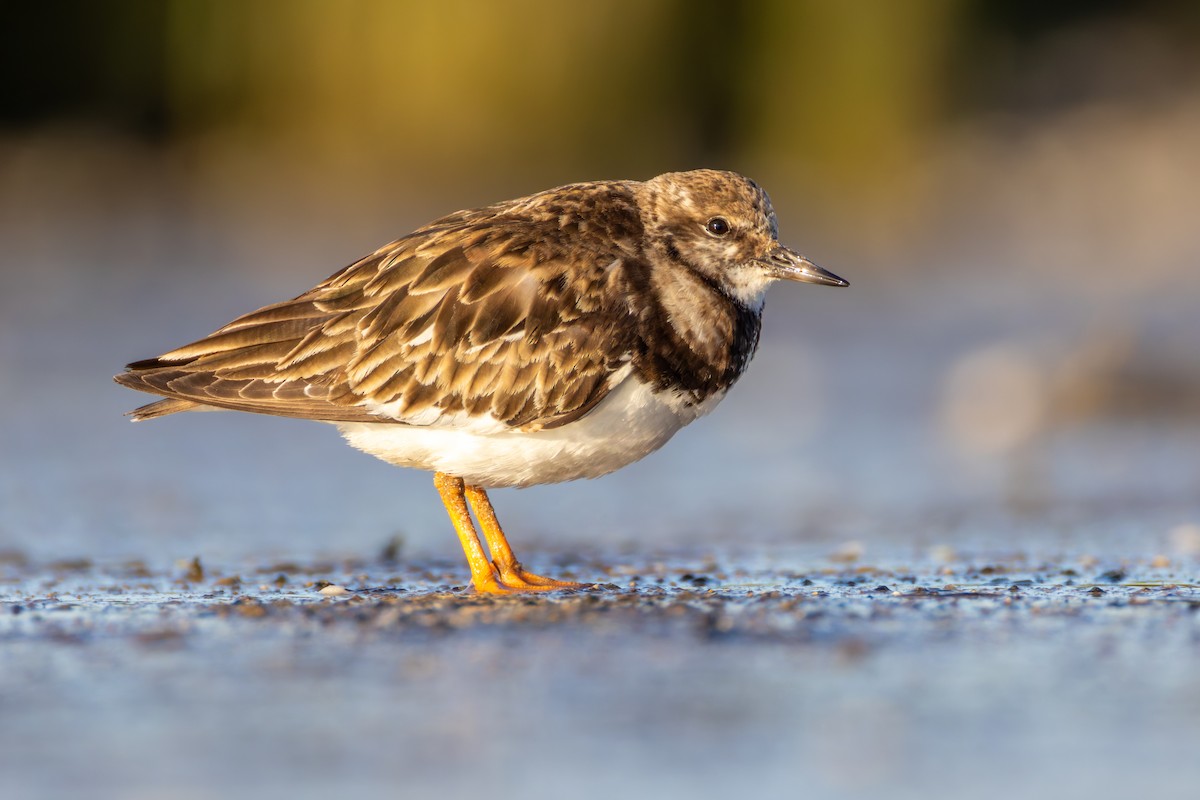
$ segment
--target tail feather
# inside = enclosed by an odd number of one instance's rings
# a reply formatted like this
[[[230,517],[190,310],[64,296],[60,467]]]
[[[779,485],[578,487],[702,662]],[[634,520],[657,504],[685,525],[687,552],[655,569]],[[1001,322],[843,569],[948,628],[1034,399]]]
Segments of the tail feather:
[[[166,398],[140,407],[127,413],[133,422],[157,418],[179,412],[200,409],[201,405],[192,401],[175,398]]]
[[[200,404],[187,399],[168,397],[140,407],[126,414],[134,421],[140,421],[160,417],[179,412],[202,408]],[[146,385],[142,375],[135,371],[130,371],[114,376],[114,381],[126,387],[142,391],[155,391]]]

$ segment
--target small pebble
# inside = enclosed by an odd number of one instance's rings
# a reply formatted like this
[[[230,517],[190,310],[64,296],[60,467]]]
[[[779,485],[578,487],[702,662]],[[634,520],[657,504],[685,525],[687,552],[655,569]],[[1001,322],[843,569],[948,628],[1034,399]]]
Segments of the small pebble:
[[[930,557],[934,560],[944,564],[958,560],[958,554],[952,546],[943,544],[932,547],[930,551]]]
[[[202,582],[205,576],[204,569],[198,556],[187,562],[187,569],[183,580],[190,582]]]
[[[1171,549],[1179,556],[1191,557],[1200,556],[1200,525],[1192,524],[1183,524],[1172,529],[1168,534]]]
[[[848,564],[860,560],[864,553],[864,547],[861,543],[852,541],[845,544],[835,552],[829,555],[829,559],[835,562]]]
[[[334,584],[330,584],[320,589],[319,593],[328,597],[339,596],[349,594],[349,591],[344,587]]]

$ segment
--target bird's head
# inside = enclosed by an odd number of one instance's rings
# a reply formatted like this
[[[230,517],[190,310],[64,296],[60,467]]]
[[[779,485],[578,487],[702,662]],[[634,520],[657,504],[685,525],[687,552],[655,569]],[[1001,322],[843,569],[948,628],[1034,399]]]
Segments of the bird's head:
[[[779,279],[833,286],[849,286],[847,282],[778,242],[776,217],[768,195],[754,181],[732,171],[698,170],[662,174],[642,184],[640,204],[648,245],[656,258],[670,260],[697,272],[720,287],[728,295],[748,305],[759,304],[766,286]]]

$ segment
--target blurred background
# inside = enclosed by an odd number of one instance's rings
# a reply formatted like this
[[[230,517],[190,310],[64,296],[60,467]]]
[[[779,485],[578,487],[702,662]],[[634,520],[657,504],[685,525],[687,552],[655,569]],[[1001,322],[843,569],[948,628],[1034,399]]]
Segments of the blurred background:
[[[923,544],[972,536],[1005,547],[1012,528],[979,520],[1034,520],[1026,545],[1090,539],[1071,522],[1128,512],[1131,548],[1195,550],[1200,488],[1200,235],[1200,6],[1186,0],[977,0],[709,2],[484,2],[60,0],[0,6],[0,547],[30,553],[167,558],[181,555],[368,551],[397,533],[417,552],[453,556],[457,548],[427,475],[397,470],[344,447],[328,426],[244,415],[187,415],[131,427],[120,414],[147,399],[110,384],[121,365],[189,341],[260,305],[297,294],[362,254],[441,214],[580,179],[635,178],[700,166],[742,170],[772,192],[784,240],[853,283],[846,292],[785,285],[771,291],[762,346],[754,366],[719,411],[640,464],[597,482],[497,493],[500,514],[524,545],[853,540]]]

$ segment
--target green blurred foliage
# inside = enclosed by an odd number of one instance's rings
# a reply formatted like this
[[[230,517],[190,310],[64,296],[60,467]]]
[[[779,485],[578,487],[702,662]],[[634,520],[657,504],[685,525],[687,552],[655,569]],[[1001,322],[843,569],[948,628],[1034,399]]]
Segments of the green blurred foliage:
[[[750,2],[613,0],[584,4],[547,0],[411,2],[376,0],[54,0],[42,3],[6,3],[0,11],[0,126],[17,129],[60,119],[103,120],[149,140],[164,142],[250,138],[314,157],[367,165],[382,158],[437,172],[637,174],[701,165],[773,164],[851,186],[880,184],[905,167],[931,132],[965,108],[976,110],[1003,95],[988,60],[1010,58],[1041,35],[1099,18],[1127,19],[1196,34],[1195,2],[983,0],[765,0]]]

